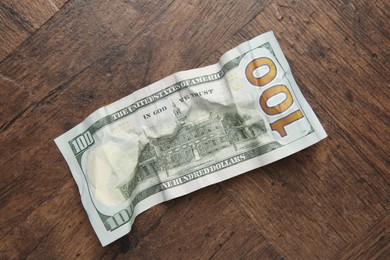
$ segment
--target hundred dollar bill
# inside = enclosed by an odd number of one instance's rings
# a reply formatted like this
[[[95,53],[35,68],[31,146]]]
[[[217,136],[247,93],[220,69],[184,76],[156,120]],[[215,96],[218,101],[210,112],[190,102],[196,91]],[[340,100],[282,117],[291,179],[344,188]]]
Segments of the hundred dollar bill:
[[[224,54],[217,64],[193,70],[178,72],[94,112],[81,123],[59,137],[55,141],[66,160],[80,191],[82,202],[100,242],[105,246],[129,232],[136,216],[154,205],[186,194],[278,160],[305,148],[326,137],[326,133],[311,108],[302,95],[293,77],[289,65],[271,31],[239,45]]]

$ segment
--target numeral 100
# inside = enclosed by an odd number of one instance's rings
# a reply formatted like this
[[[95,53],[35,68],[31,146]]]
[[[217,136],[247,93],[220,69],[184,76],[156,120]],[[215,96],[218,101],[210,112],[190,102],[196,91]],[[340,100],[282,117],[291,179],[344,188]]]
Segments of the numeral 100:
[[[270,117],[279,117],[279,115],[289,110],[294,102],[293,97],[288,88],[282,84],[274,84],[271,87],[270,84],[275,78],[278,72],[275,64],[269,57],[263,57],[252,60],[246,67],[245,73],[248,81],[254,86],[262,88],[267,88],[262,93],[259,100],[260,106],[265,113]],[[287,134],[285,127],[286,126],[304,117],[302,112],[299,108],[298,110],[291,112],[286,116],[275,121],[270,124],[271,129],[279,133],[282,138],[288,135]],[[275,105],[271,106],[268,105],[268,100],[279,94],[283,94],[285,96],[284,100]],[[268,72],[264,75],[260,77],[257,77],[252,73],[260,67],[268,67]]]
[[[86,149],[86,148],[94,143],[94,140],[90,132],[88,131],[83,134],[79,136],[76,138],[71,142],[74,148],[75,153],[77,154],[82,151]]]

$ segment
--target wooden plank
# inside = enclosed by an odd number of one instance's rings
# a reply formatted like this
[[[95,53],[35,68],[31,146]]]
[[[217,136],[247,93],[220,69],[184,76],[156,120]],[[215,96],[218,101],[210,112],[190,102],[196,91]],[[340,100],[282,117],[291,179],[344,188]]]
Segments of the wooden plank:
[[[346,247],[337,257],[337,259],[385,259],[389,257],[390,253],[390,215],[388,212],[385,216],[376,223],[369,230],[365,232],[357,239]]]
[[[6,57],[37,30],[61,8],[66,1],[67,0],[58,0],[54,1],[48,0],[20,1],[10,0],[3,0],[0,4],[0,61]]]

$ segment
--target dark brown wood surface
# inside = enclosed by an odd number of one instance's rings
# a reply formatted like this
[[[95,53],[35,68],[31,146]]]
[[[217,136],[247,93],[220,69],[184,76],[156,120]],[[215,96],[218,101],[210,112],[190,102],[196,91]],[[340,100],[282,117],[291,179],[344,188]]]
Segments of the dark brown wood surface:
[[[63,6],[65,0],[41,0],[27,1],[5,0],[0,1],[0,17],[1,21],[0,34],[0,60],[2,60],[26,40]]]
[[[7,0],[0,3],[0,139],[1,143],[0,210],[0,258],[65,259],[71,258],[200,259],[212,258],[221,259],[390,259],[390,252],[389,130],[390,34],[390,7],[387,1],[310,0],[280,1],[135,1],[51,0],[29,1]],[[65,161],[52,140],[80,122],[93,111],[177,71],[216,63],[221,54],[240,43],[272,29],[291,65],[295,77],[303,93],[323,124],[329,137],[312,147],[272,164],[174,200],[156,206],[137,217],[131,233],[105,247],[101,246],[82,207],[78,190]]]

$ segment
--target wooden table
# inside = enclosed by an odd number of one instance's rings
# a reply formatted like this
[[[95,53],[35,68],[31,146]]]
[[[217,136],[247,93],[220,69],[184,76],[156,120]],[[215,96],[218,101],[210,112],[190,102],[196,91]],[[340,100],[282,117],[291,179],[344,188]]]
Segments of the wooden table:
[[[1,88],[0,107],[1,172],[0,193],[0,258],[100,258],[185,259],[189,258],[246,259],[345,259],[390,258],[389,124],[390,40],[390,8],[387,1],[300,0],[290,1],[147,1],[39,0],[29,1],[5,0],[0,2],[0,84]],[[270,29],[274,31],[303,93],[330,136],[320,143],[280,161],[174,200],[155,206],[138,217],[130,234],[105,247],[101,246],[82,207],[78,190],[65,161],[52,140],[80,122],[93,111],[177,71],[214,64],[223,52]]]

